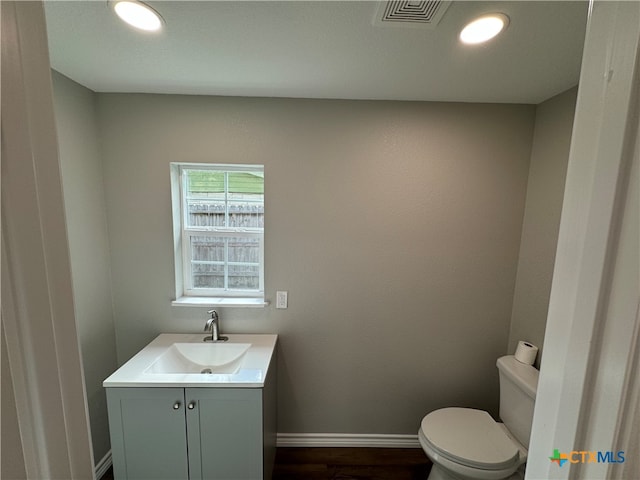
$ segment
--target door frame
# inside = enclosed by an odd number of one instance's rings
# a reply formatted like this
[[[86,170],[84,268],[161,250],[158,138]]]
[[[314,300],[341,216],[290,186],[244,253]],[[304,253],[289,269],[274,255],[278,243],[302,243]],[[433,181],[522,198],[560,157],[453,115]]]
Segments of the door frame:
[[[639,77],[640,2],[597,2],[592,0],[590,6],[554,272],[526,475],[526,479],[618,478],[626,468],[620,465],[564,462],[562,467],[551,459],[556,449],[569,455],[571,451],[625,451],[625,426],[637,410],[637,394],[633,394],[637,379],[639,317],[638,202],[626,196],[637,193],[637,178],[629,182],[632,164],[637,172],[640,110]]]

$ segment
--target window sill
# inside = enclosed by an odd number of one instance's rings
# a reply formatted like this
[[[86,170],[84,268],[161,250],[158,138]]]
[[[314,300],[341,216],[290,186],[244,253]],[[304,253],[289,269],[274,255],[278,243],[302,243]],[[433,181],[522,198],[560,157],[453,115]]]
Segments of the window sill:
[[[190,297],[182,296],[171,302],[171,306],[177,306],[200,307],[204,306],[219,307],[232,307],[255,308],[262,308],[268,306],[269,302],[263,299],[257,298],[239,298],[205,297]]]

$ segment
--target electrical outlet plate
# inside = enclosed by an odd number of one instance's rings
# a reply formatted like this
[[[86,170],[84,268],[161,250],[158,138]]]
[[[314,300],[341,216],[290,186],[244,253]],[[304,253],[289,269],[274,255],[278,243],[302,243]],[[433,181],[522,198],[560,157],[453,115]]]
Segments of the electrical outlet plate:
[[[286,291],[277,291],[276,296],[276,308],[279,309],[284,309],[288,308],[288,292]]]

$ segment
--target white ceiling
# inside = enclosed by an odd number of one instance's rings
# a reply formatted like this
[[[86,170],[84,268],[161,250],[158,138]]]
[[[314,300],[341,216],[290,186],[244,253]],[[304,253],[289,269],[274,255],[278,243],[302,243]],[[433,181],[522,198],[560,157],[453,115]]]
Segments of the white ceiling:
[[[587,2],[555,1],[479,1],[453,2],[435,29],[373,25],[378,2],[360,1],[148,1],[166,20],[165,30],[159,34],[143,34],[123,24],[104,1],[47,1],[45,5],[52,68],[97,92],[135,92],[251,96],[524,103],[536,104],[573,86],[578,82],[587,12]],[[500,11],[510,16],[510,26],[502,35],[482,46],[464,46],[456,40],[460,28],[477,14]]]

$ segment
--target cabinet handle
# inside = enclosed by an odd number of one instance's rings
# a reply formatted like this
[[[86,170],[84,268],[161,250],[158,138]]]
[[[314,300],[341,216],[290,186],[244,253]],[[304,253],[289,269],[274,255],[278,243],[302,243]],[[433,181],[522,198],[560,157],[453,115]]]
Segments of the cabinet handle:
[[[180,402],[176,402],[173,406],[174,411],[179,409],[181,404]]]
[[[195,407],[195,401],[194,403],[193,401],[189,403],[187,408],[190,410],[193,410]]]

